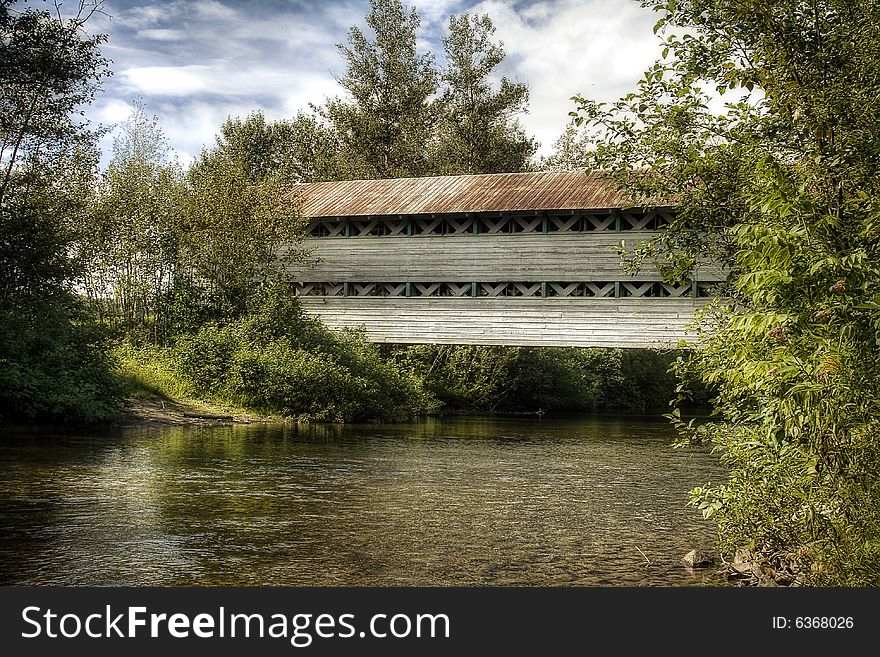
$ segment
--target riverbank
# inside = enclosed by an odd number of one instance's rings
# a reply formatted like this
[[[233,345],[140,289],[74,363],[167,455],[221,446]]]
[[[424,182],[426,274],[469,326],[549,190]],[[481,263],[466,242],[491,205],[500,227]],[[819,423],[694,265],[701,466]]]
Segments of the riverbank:
[[[280,423],[289,422],[289,418],[253,413],[239,408],[213,404],[204,401],[175,399],[156,397],[129,397],[124,401],[123,416],[119,424],[123,427],[146,426],[219,426],[237,424],[268,423]]]

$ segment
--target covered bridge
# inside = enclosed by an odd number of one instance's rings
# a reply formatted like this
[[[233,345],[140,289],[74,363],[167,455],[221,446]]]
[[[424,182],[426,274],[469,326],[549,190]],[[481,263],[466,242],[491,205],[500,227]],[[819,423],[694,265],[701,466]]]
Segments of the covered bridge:
[[[311,264],[293,267],[289,274],[304,309],[332,327],[364,327],[368,338],[376,342],[556,346],[675,346],[684,337],[695,309],[704,303],[711,278],[677,287],[663,283],[657,269],[648,265],[635,277],[624,274],[616,247],[624,240],[628,247],[650,237],[669,220],[673,208],[632,209],[597,172],[540,172],[311,183],[297,186],[303,214],[310,218],[305,246],[311,251]]]

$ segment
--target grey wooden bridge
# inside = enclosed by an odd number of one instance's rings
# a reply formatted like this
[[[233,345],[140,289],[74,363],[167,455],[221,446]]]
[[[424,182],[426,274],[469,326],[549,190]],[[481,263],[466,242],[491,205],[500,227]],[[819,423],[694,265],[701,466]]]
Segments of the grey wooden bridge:
[[[628,247],[655,234],[670,218],[673,208],[630,209],[597,172],[543,172],[314,183],[300,185],[297,194],[304,215],[310,218],[305,246],[311,253],[311,263],[290,269],[290,279],[304,309],[334,328],[363,327],[369,339],[377,342],[500,345],[670,347],[689,337],[687,327],[695,310],[706,302],[710,285],[720,279],[718,272],[701,273],[699,282],[676,286],[663,283],[658,270],[648,265],[634,277],[624,274],[616,248],[623,240]]]

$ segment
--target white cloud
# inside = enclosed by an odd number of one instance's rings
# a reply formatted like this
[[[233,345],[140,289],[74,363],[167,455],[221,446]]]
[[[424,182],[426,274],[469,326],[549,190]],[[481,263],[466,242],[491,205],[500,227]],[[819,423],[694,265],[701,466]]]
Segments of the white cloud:
[[[459,14],[468,11],[463,0],[432,0],[429,2],[420,2],[416,0],[414,4],[418,13],[422,20],[422,27],[436,26],[444,29],[448,21],[448,17],[453,14]]]
[[[299,71],[293,68],[284,68],[256,70],[237,67],[234,62],[217,62],[212,65],[192,65],[177,67],[166,66],[138,67],[123,71],[119,76],[124,82],[129,93],[146,97],[157,96],[182,98],[191,97],[206,101],[209,95],[219,103],[233,102],[238,103],[251,99],[253,110],[261,101],[273,101],[272,106],[284,107],[290,114],[307,107],[309,101],[319,104],[325,96],[335,95],[340,91],[337,82],[327,72]],[[233,100],[223,101],[222,96]]]
[[[112,125],[123,121],[127,119],[131,113],[132,107],[129,103],[119,99],[111,98],[102,102],[100,101],[93,107],[93,118],[103,124]]]
[[[226,21],[238,18],[238,14],[236,10],[215,0],[199,0],[201,1],[189,3],[197,15],[202,19]]]
[[[163,130],[182,164],[188,165],[199,155],[203,148],[212,145],[222,123],[230,116],[245,116],[252,108],[244,105],[207,103],[195,101],[171,108],[159,108],[159,117]]]
[[[300,110],[307,111],[309,104],[322,105],[325,99],[343,95],[342,90],[336,81],[328,75],[319,73],[297,75],[296,83],[292,84],[283,91],[279,118],[293,118]]]
[[[159,29],[148,29],[140,30],[136,33],[137,38],[148,39],[158,41],[178,41],[186,38],[186,33],[180,30],[161,28]]]
[[[122,71],[120,76],[127,84],[132,91],[146,95],[187,96],[210,90],[210,86],[207,79],[211,74],[210,68],[203,65],[189,65],[180,67],[160,66],[135,67]]]
[[[212,21],[226,21],[238,19],[238,12],[234,8],[215,0],[177,0],[157,2],[150,4],[148,0],[144,0],[133,6],[131,0],[110,0],[105,7],[105,13],[110,15],[113,21],[122,26],[138,30],[154,27],[164,23],[173,22],[184,16],[193,17],[199,20]]]
[[[171,19],[175,14],[175,3],[168,3],[117,9],[115,3],[109,4],[106,9],[108,14],[119,24],[137,29],[151,27],[163,21]]]
[[[537,3],[517,12],[512,0],[486,0],[474,6],[473,11],[490,15],[496,27],[496,37],[502,41],[508,56],[506,75],[528,83],[530,88],[530,113],[520,118],[529,133],[534,134],[541,143],[540,153],[547,154],[568,120],[568,112],[576,108],[569,98],[578,93],[603,100],[615,99],[634,87],[641,74],[659,55],[659,42],[651,31],[654,15],[632,2],[611,1],[559,0]]]

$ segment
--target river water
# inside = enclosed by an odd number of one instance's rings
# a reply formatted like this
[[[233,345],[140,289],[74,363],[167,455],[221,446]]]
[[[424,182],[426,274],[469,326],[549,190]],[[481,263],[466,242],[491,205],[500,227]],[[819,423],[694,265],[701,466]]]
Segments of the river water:
[[[93,434],[1,429],[0,437],[0,584],[127,585],[364,585],[689,586],[715,583],[711,572],[687,570],[679,561],[692,547],[712,548],[713,528],[686,501],[689,488],[723,478],[716,458],[703,449],[672,450],[672,433],[663,420],[579,417],[557,419],[445,418],[404,425],[308,426],[241,425],[216,428],[145,428]]]

